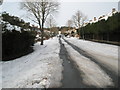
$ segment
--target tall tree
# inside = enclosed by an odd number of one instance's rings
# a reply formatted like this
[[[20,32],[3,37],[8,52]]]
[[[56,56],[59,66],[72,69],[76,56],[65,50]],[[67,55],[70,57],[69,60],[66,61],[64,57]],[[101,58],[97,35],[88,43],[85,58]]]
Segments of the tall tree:
[[[50,15],[46,22],[46,26],[49,28],[56,27],[56,22],[52,15]]]
[[[76,15],[73,15],[72,19],[75,26],[77,26],[75,27],[79,29],[79,35],[80,33],[80,28],[84,26],[84,23],[87,18],[87,16],[85,16],[82,12],[78,10],[75,14]],[[84,38],[84,30],[82,34],[83,34],[83,40]]]
[[[52,31],[53,27],[56,27],[56,22],[52,15],[50,15],[46,22],[46,26],[50,29],[50,33],[52,36]]]
[[[72,20],[68,20],[67,23],[67,27],[68,25],[69,29],[73,26],[73,21]]]
[[[22,2],[22,7],[32,14],[34,17],[34,21],[39,25],[41,32],[41,45],[43,45],[44,30],[42,29],[44,29],[44,25],[48,16],[51,14],[52,14],[58,10],[59,4],[57,1],[47,0],[31,0],[33,1],[29,0],[26,0],[26,2]]]

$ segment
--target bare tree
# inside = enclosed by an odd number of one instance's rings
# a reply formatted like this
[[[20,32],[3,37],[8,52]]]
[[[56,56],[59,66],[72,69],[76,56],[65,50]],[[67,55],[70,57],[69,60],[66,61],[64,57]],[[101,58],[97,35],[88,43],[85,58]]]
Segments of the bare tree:
[[[50,29],[50,34],[51,38],[53,35],[52,34],[54,30],[53,30],[55,26],[56,28],[56,22],[52,15],[50,15],[46,22],[46,26]]]
[[[25,9],[26,10],[34,16],[34,20],[33,21],[37,23],[39,25],[41,32],[41,45],[43,45],[44,30],[42,29],[44,29],[44,25],[48,16],[51,14],[52,14],[58,10],[59,4],[57,1],[47,0],[26,0],[26,2],[22,2],[21,4],[23,9]]]
[[[80,28],[83,27],[84,24],[86,19],[87,19],[87,15],[86,17],[82,12],[78,10],[75,14],[74,16],[73,14],[72,20],[73,18],[73,22],[77,29],[78,27],[79,31],[79,35],[80,33]],[[83,34],[83,40],[84,38],[84,30],[82,34]]]
[[[50,15],[46,22],[46,26],[51,29],[51,28],[56,26],[56,22],[52,15]]]
[[[72,20],[68,20],[67,22],[67,26],[68,26],[70,30],[70,27],[74,26],[73,25],[73,21]]]

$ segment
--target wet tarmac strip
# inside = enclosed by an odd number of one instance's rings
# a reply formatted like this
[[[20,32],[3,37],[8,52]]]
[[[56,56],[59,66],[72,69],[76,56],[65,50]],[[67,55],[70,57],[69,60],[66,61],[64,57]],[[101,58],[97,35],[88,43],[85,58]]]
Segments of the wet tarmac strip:
[[[70,45],[73,49],[77,51],[82,55],[88,58],[92,61],[94,62],[99,66],[100,66],[101,69],[105,71],[110,78],[112,78],[113,82],[115,86],[114,85],[115,88],[118,87],[118,77],[119,79],[120,77],[117,76],[119,75],[117,75],[113,72],[111,71],[102,64],[100,63],[93,57],[88,53],[80,48],[69,42],[63,38],[62,38],[66,43]]]
[[[94,86],[90,86],[86,85],[82,82],[82,79],[81,74],[74,63],[72,59],[71,61],[71,58],[70,58],[64,45],[61,41],[59,37],[60,48],[60,52],[59,55],[61,60],[62,58],[63,62],[63,68],[64,66],[63,74],[63,78],[61,82],[62,82],[62,87],[60,88],[89,88],[91,87],[96,88]]]

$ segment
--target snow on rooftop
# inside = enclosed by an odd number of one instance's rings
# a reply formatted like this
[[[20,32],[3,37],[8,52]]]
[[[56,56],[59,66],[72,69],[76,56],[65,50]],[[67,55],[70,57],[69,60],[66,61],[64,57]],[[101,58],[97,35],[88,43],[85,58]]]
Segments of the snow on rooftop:
[[[88,24],[89,23],[95,23],[103,19],[107,20],[109,16],[110,18],[113,14],[117,13],[116,9],[114,8],[113,7],[112,12],[107,13],[109,14],[103,15],[95,19],[89,20]],[[84,27],[86,25],[85,23]],[[94,18],[95,18],[95,17],[94,16]]]

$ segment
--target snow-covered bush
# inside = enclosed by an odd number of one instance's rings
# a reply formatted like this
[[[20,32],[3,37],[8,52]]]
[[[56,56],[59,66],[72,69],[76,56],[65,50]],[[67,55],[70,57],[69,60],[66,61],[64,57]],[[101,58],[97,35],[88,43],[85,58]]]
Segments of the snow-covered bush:
[[[3,33],[2,34],[2,60],[4,61],[13,59],[29,53],[33,51],[32,47],[34,44],[35,35],[32,33],[34,32],[26,31],[21,32],[14,30],[10,31],[7,31]]]

